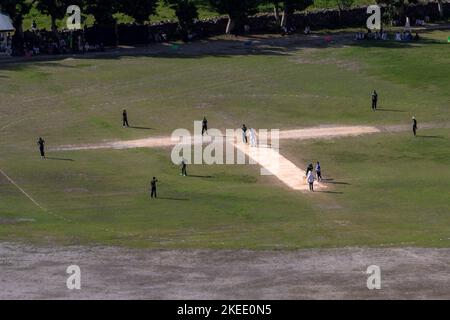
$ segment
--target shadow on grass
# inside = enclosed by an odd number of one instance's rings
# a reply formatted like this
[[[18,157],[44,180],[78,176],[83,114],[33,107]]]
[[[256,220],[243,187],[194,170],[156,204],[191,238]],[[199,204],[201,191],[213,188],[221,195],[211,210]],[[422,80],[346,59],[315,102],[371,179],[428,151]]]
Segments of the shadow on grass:
[[[377,111],[388,112],[408,112],[404,110],[395,109],[391,109],[377,108]]]
[[[147,127],[133,126],[128,127],[132,129],[145,130],[153,130],[153,128]]]
[[[213,176],[199,175],[187,175],[187,177],[196,178],[200,178],[211,179],[215,178]]]
[[[318,49],[352,47],[370,47],[395,49],[402,48],[415,48],[419,45],[447,45],[446,42],[423,38],[419,41],[401,42],[390,40],[386,41],[376,40],[354,40],[355,31],[336,30],[336,34],[329,30],[322,30],[307,36],[296,34],[284,37],[275,33],[267,33],[247,35],[245,37],[211,38],[200,39],[192,43],[175,45],[177,41],[162,43],[151,43],[145,46],[141,45],[130,48],[117,47],[111,48],[104,52],[99,52],[84,54],[74,54],[32,57],[32,59],[20,57],[0,60],[0,69],[18,71],[34,66],[61,67],[72,69],[91,67],[90,63],[86,62],[92,59],[118,60],[129,57],[149,57],[163,59],[198,58],[213,57],[230,58],[234,56],[250,55],[255,56],[285,56],[291,53],[296,53],[300,50],[313,48]],[[65,64],[64,59],[73,58],[86,61],[75,66]],[[421,34],[435,31],[431,30],[419,30]],[[332,42],[325,40],[331,35]]]
[[[174,42],[160,43],[152,43],[147,46],[136,46],[132,48],[111,48],[104,52],[98,52],[86,54],[48,55],[39,56],[27,59],[21,57],[0,61],[0,69],[19,71],[26,68],[29,62],[35,63],[39,62],[38,66],[53,67],[66,67],[72,69],[90,67],[89,63],[73,66],[67,65],[62,62],[68,58],[73,58],[86,61],[93,59],[117,60],[129,57],[151,57],[163,59],[198,58],[213,57],[230,58],[234,56],[250,55],[255,56],[282,56],[305,49],[341,48],[349,45],[353,46],[397,48],[413,48],[411,43],[399,43],[391,41],[382,42],[362,41],[353,41],[354,32],[340,32],[336,33],[332,42],[327,42],[323,36],[329,36],[329,32],[321,33],[317,32],[309,36],[298,34],[284,37],[278,34],[256,34],[233,38],[208,38],[196,41],[191,44],[181,44],[174,50]]]
[[[313,192],[320,193],[335,194],[344,194],[343,192],[331,191],[315,191]]]
[[[158,197],[157,199],[163,200],[178,201],[188,201],[191,199],[184,198],[168,197]]]
[[[67,158],[62,158],[50,157],[46,157],[46,160],[61,161],[65,161],[74,162],[75,160]]]
[[[417,135],[418,138],[431,139],[444,139],[444,137],[442,136],[429,136],[421,135]]]
[[[334,179],[322,179],[321,183],[322,182],[326,184],[343,185],[351,185],[350,183],[344,182],[335,181]]]

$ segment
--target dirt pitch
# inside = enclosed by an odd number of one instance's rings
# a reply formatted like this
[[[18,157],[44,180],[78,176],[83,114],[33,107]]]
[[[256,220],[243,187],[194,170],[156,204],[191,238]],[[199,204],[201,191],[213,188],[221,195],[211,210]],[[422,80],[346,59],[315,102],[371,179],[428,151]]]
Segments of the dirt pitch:
[[[355,248],[289,251],[173,250],[144,250],[109,247],[60,247],[54,248],[2,243],[0,247],[0,299],[358,299],[450,299],[450,249],[394,248]],[[66,268],[73,263],[81,267],[81,290],[69,291],[66,287]],[[370,265],[377,265],[381,267],[382,290],[368,290],[366,284],[368,276],[365,272]]]

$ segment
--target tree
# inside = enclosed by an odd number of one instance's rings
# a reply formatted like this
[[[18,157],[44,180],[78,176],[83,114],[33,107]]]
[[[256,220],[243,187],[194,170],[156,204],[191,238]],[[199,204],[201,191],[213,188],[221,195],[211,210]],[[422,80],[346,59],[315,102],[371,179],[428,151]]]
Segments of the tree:
[[[67,7],[72,4],[74,4],[72,0],[38,0],[36,3],[36,8],[42,13],[51,16],[51,27],[52,31],[56,33],[57,29],[56,20],[64,18],[66,14]]]
[[[226,33],[230,33],[234,31],[239,30],[242,26],[245,20],[248,16],[257,13],[257,7],[261,0],[209,0],[210,5],[220,14],[227,14],[229,18],[228,24],[226,29]]]
[[[274,8],[274,13],[275,19],[278,25],[279,25],[281,21],[280,18],[280,7],[284,0],[266,0],[262,3],[269,4],[273,4]]]
[[[354,0],[333,0],[336,4],[338,8],[339,13],[339,17],[341,16],[341,12],[344,10],[351,8],[354,3]]]
[[[23,55],[23,18],[30,10],[32,6],[32,0],[1,0],[0,4],[0,8],[2,12],[6,13],[12,19],[15,32],[12,41],[13,48],[14,54]]]
[[[198,18],[198,9],[194,1],[190,0],[165,0],[166,5],[168,5],[171,9],[175,11],[182,34],[183,37],[185,37],[191,29],[193,25],[194,20]]]
[[[150,15],[154,14],[157,4],[157,0],[118,0],[118,11],[126,14],[134,18],[137,23],[142,24],[149,20]]]
[[[382,4],[386,5],[388,15],[392,18],[393,17],[397,17],[404,22],[405,20],[406,11],[406,7],[410,4],[414,4],[418,2],[418,0],[376,0],[378,4]]]
[[[0,4],[0,8],[2,12],[6,13],[12,19],[14,28],[16,29],[16,33],[23,37],[23,28],[22,26],[23,22],[23,18],[30,10],[32,6],[32,0],[1,0]]]
[[[118,0],[85,0],[85,9],[87,14],[92,14],[95,19],[95,23],[98,25],[115,25],[116,21],[113,16],[118,10],[119,5]]]
[[[281,27],[286,28],[288,28],[287,27],[289,23],[289,19],[290,15],[296,11],[301,11],[313,4],[313,0],[284,0],[283,3],[283,15],[281,23]]]
[[[352,7],[355,1],[356,0],[316,0],[315,3],[318,3],[320,7],[321,6],[327,7],[328,8],[337,6],[336,7],[338,8],[339,16],[341,16],[341,12],[346,9],[348,9]]]

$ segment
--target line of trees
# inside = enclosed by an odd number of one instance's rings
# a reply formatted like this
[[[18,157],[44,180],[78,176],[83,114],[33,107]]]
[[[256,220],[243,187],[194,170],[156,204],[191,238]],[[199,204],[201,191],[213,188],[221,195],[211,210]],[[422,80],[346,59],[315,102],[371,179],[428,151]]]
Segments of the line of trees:
[[[23,18],[30,10],[34,6],[41,12],[51,17],[52,31],[57,31],[56,21],[65,17],[67,7],[71,5],[78,5],[84,14],[92,15],[95,19],[95,23],[101,25],[115,25],[116,21],[114,17],[115,13],[123,13],[133,18],[139,25],[149,21],[150,16],[154,14],[160,0],[0,0],[0,11],[4,12],[12,18],[17,36],[21,38]],[[229,17],[226,33],[241,29],[247,17],[256,13],[260,5],[273,5],[276,20],[281,27],[289,27],[289,18],[293,12],[303,10],[312,5],[314,1],[321,2],[326,5],[337,7],[341,10],[347,9],[353,5],[354,0],[162,0],[166,6],[174,10],[179,22],[180,29],[188,32],[198,15],[198,5],[209,6],[212,10]],[[380,4],[384,4],[391,11],[397,15],[404,17],[406,6],[418,0],[375,0]],[[438,6],[442,15],[442,0],[438,0]]]
[[[34,6],[43,14],[50,16],[52,30],[57,32],[57,20],[63,19],[66,15],[66,9],[71,5],[78,5],[82,10],[83,14],[92,15],[95,19],[95,23],[101,25],[113,25],[117,22],[113,16],[117,13],[123,13],[134,19],[136,23],[141,24],[149,21],[150,16],[154,14],[160,0],[0,0],[0,9],[11,17],[17,32],[22,33],[23,18],[30,10]],[[247,17],[257,13],[259,5],[273,5],[281,27],[286,27],[289,22],[289,17],[295,10],[303,10],[312,4],[314,0],[162,0],[165,5],[174,11],[182,29],[189,29],[194,21],[198,18],[198,9],[199,5],[206,6],[217,13],[229,16],[229,23],[225,32],[229,33],[242,26]],[[335,1],[354,1],[352,0],[331,0]],[[281,17],[279,12],[283,13]]]

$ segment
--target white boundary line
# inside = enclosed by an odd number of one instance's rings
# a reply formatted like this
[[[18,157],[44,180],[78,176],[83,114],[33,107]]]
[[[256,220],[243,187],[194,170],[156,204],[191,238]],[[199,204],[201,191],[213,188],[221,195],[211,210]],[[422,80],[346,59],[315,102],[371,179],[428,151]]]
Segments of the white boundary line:
[[[10,182],[18,189],[29,199],[39,208],[44,211],[48,211],[43,207],[36,201],[23,189],[14,181],[1,169],[0,168],[0,173],[2,173],[7,179]]]

